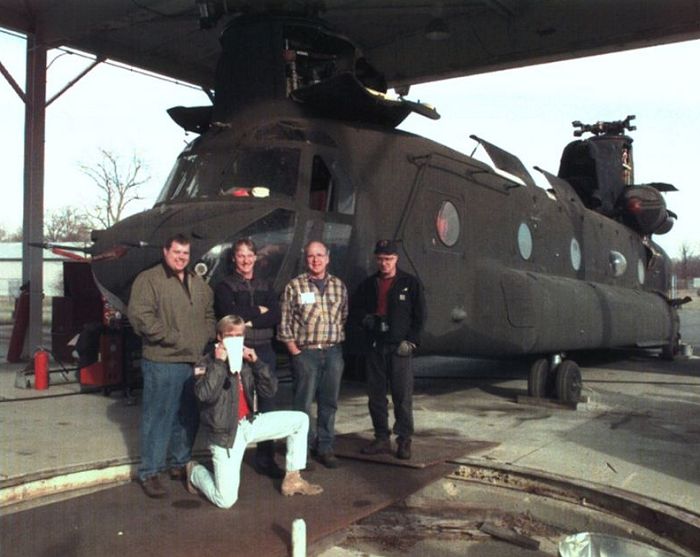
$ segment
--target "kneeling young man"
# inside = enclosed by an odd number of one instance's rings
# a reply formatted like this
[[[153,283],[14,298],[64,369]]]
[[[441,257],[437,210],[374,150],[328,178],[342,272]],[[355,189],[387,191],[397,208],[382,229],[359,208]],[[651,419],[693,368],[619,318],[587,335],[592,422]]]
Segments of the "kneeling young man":
[[[212,354],[206,355],[204,372],[197,375],[194,390],[200,405],[201,426],[206,430],[215,474],[192,460],[186,466],[188,492],[195,493],[199,490],[218,507],[229,508],[237,501],[240,481],[240,469],[246,446],[251,443],[287,438],[286,471],[281,490],[287,497],[295,494],[316,495],[323,491],[320,486],[309,483],[300,477],[300,471],[306,466],[307,440],[309,422],[306,413],[295,411],[275,411],[256,415],[254,404],[256,391],[260,396],[273,397],[277,388],[276,378],[270,374],[268,367],[257,355],[253,349],[243,347],[243,361],[240,372],[231,372],[223,339],[230,337],[243,337],[245,333],[245,323],[239,316],[230,315],[221,319],[217,325],[217,343]]]

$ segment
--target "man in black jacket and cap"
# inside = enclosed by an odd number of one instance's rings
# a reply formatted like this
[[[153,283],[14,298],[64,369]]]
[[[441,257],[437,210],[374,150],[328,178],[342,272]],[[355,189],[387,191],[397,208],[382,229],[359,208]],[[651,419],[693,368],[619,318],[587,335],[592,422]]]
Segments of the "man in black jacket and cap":
[[[419,343],[425,317],[425,300],[422,286],[416,277],[398,268],[398,245],[390,240],[379,240],[374,250],[378,271],[362,282],[351,299],[350,322],[357,324],[364,330],[367,342],[366,368],[369,408],[375,435],[375,440],[361,451],[366,454],[392,453],[389,424],[387,395],[390,388],[394,409],[395,423],[392,431],[397,435],[396,456],[401,459],[411,459],[411,439],[414,429],[412,404],[413,386],[412,356]]]

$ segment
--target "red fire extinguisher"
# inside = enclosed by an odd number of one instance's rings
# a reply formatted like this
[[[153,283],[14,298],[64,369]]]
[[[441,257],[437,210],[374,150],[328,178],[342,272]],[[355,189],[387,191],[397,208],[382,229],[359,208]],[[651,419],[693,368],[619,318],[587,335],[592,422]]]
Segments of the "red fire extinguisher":
[[[49,352],[40,347],[34,354],[34,371],[35,381],[34,385],[36,390],[46,390],[49,385]]]

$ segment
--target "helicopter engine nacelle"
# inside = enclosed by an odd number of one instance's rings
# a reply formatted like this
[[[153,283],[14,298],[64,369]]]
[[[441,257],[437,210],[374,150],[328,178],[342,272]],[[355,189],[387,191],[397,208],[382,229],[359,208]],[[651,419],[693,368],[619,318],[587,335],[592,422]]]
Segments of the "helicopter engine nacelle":
[[[648,186],[630,186],[623,192],[620,202],[623,218],[625,224],[642,234],[664,234],[672,228],[674,220],[667,210],[665,201],[658,189]]]

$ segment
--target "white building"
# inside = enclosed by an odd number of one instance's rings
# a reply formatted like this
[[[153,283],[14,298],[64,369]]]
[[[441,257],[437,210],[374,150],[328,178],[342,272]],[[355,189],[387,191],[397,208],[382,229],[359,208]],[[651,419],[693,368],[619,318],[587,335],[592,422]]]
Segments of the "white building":
[[[22,278],[22,242],[0,242],[0,297],[8,296],[13,298],[18,296]],[[46,297],[63,296],[63,262],[67,259],[48,250],[43,250],[43,269],[44,293]],[[84,245],[77,243],[66,243],[66,245],[77,246]],[[29,248],[33,250],[42,248]]]

